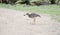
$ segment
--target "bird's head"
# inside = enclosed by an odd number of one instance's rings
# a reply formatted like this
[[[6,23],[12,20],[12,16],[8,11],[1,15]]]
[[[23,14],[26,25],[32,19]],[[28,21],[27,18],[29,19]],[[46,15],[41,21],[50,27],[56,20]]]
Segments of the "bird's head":
[[[27,13],[23,16],[28,15],[29,15],[29,13]]]

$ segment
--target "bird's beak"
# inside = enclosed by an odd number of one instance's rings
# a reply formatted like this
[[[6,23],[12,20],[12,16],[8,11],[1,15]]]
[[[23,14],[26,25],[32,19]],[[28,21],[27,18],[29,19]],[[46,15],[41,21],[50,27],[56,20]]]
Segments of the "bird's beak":
[[[26,16],[26,14],[23,15]]]

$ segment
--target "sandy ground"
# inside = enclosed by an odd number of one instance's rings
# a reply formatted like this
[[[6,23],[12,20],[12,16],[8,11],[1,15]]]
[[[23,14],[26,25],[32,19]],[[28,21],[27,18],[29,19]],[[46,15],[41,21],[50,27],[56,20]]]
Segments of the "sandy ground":
[[[40,17],[36,18],[36,24],[34,24],[32,23],[32,19],[30,18],[27,17],[29,16],[25,16],[23,15],[27,12],[25,12],[14,10],[4,8],[0,8],[0,35],[60,35],[60,23],[55,21],[56,20],[51,19],[51,16],[48,14],[39,14],[41,15],[41,19]]]

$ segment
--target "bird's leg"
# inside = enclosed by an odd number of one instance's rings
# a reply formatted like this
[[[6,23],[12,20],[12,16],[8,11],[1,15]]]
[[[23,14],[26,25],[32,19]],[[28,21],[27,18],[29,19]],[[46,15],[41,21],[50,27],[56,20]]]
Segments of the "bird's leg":
[[[35,25],[35,21],[36,21],[34,17],[33,22]]]

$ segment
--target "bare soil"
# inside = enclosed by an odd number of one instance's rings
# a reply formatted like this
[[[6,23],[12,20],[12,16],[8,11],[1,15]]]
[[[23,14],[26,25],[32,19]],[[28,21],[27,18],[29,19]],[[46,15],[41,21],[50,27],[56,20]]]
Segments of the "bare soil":
[[[48,14],[40,14],[41,16],[41,18],[39,17],[36,18],[36,22],[37,23],[33,24],[33,19],[29,18],[28,16],[24,16],[25,12],[26,14],[27,12],[20,11],[9,9],[4,8],[0,8],[0,35],[60,35],[60,23],[50,18],[53,18]]]

